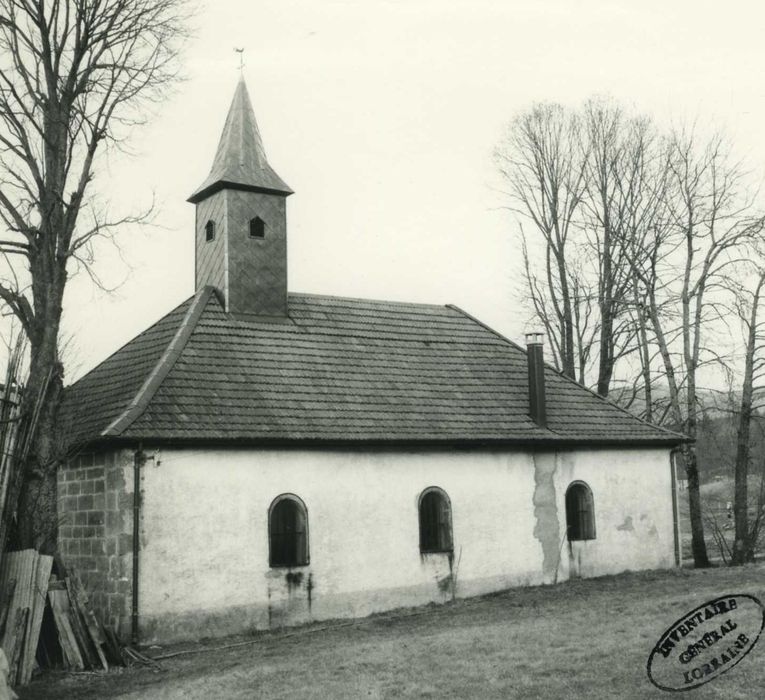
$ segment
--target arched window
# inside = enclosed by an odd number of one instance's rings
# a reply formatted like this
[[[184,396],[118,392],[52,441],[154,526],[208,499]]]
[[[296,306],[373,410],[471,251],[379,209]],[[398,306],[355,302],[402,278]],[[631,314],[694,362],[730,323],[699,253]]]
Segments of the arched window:
[[[424,553],[431,552],[451,552],[453,548],[451,510],[449,499],[444,491],[436,487],[430,487],[421,494],[419,501],[419,519],[420,551]]]
[[[209,219],[205,225],[205,238],[207,242],[214,240],[215,236],[215,222]]]
[[[256,217],[251,219],[249,223],[249,236],[252,238],[259,238],[261,239],[265,237],[265,223],[260,217]]]
[[[307,512],[304,504],[298,497],[291,494],[285,494],[276,498],[272,503],[269,510],[269,561],[271,567],[289,567],[306,565],[308,561],[308,531]]]
[[[568,541],[583,540],[591,540],[596,538],[593,495],[588,485],[583,482],[574,482],[568,488],[565,499]]]

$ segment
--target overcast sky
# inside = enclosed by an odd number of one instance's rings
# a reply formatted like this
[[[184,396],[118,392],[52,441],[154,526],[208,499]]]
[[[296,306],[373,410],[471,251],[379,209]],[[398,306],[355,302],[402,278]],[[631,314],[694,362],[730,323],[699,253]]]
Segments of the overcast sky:
[[[131,156],[113,154],[101,162],[94,186],[108,198],[115,213],[139,209],[155,197],[161,208],[152,229],[122,231],[122,259],[112,250],[102,250],[96,271],[107,285],[123,284],[109,296],[97,290],[84,275],[75,277],[66,299],[65,334],[71,338],[66,360],[70,382],[193,293],[193,206],[185,201],[208,174],[239,71],[234,47],[246,47],[244,72],[271,165],[296,193],[288,199],[289,290],[293,291],[458,305],[513,338],[521,341],[527,319],[517,304],[518,252],[515,220],[504,208],[491,154],[511,116],[539,99],[576,105],[592,94],[607,94],[664,122],[696,119],[724,126],[756,169],[765,162],[765,13],[758,2],[641,1],[451,0],[222,0],[203,6],[194,21],[196,35],[184,51],[184,80],[131,137]]]

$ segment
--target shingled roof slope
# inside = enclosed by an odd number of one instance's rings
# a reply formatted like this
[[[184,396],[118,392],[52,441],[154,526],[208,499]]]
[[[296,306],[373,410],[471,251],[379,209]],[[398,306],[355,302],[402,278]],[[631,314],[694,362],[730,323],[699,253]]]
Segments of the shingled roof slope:
[[[104,422],[108,416],[117,416],[135,396],[147,377],[160,359],[174,335],[191,302],[190,298],[173,310],[138,336],[114,353],[74,384],[65,390],[59,422],[67,439],[78,443],[83,438],[90,438],[100,434],[106,426]]]
[[[290,293],[288,320],[282,323],[232,317],[224,312],[216,295],[206,287],[65,391],[63,410],[73,444],[100,439],[239,441],[297,441],[554,442],[600,444],[678,443],[683,436],[646,423],[550,369],[546,369],[548,429],[537,426],[528,415],[527,365],[525,351],[455,307],[360,300]]]

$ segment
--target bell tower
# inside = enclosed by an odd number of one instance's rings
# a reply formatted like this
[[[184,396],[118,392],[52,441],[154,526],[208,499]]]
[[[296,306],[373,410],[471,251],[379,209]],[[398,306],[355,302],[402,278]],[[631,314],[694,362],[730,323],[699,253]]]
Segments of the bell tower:
[[[244,79],[240,77],[228,114],[209,176],[187,201],[196,205],[195,247],[196,259],[196,290],[209,284],[219,291],[227,313],[284,318],[287,314],[287,277],[286,198],[293,192],[269,165]]]

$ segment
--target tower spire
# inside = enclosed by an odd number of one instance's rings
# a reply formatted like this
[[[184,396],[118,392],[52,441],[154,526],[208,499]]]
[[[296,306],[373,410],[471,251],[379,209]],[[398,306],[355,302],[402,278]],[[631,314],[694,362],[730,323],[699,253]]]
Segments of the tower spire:
[[[266,318],[284,319],[288,313],[287,274],[287,240],[286,197],[293,192],[269,165],[244,80],[240,76],[221,136],[211,171],[206,179],[188,200],[196,205],[195,241],[196,259],[196,287],[211,286],[216,288],[224,309],[228,313]]]
[[[239,79],[219,143],[211,171],[205,180],[187,200],[195,204],[214,193],[224,188],[288,195],[293,193],[288,186],[275,172],[268,163],[252,105],[243,75]]]

